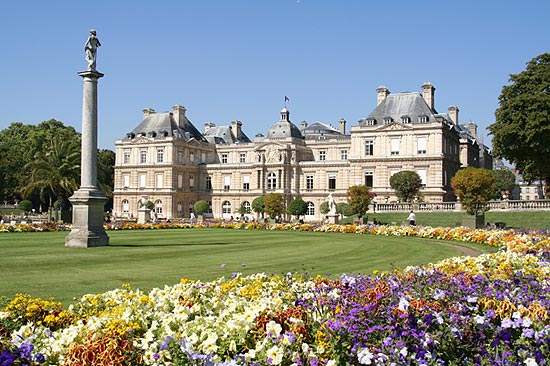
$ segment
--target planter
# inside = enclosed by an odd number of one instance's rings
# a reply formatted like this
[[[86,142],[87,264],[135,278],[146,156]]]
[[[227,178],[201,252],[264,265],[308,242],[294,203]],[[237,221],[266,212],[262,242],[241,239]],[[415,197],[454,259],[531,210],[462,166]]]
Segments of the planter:
[[[463,217],[462,222],[462,226],[469,227],[474,229],[481,228],[485,226],[485,218],[484,214],[480,215],[467,215]]]

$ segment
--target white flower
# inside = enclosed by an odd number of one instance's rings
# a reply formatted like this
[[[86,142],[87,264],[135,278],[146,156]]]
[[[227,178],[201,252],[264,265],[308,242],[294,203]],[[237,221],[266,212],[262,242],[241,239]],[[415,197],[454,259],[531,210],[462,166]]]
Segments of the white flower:
[[[410,304],[408,300],[403,297],[401,297],[399,302],[398,309],[401,311],[406,311],[408,308]]]
[[[538,366],[538,364],[534,358],[527,358],[524,362],[526,366]]]
[[[408,353],[407,347],[403,347],[400,351],[399,353],[404,357],[406,357]]]
[[[280,334],[282,330],[282,329],[281,325],[274,321],[270,321],[270,322],[266,324],[266,333],[270,334],[273,337],[278,337]]]
[[[529,318],[527,317],[523,319],[523,321],[522,326],[526,328],[530,327],[532,324],[532,320]]]
[[[279,348],[280,347],[274,346],[273,347],[269,349],[266,353],[267,357],[271,359],[271,364],[276,365],[280,364],[282,362],[283,354]]]
[[[484,324],[485,322],[485,317],[481,315],[477,315],[474,317],[474,321],[478,324]]]
[[[369,349],[365,348],[364,348],[360,350],[357,355],[359,363],[365,365],[369,365],[371,364],[374,357],[374,354],[369,351]]]

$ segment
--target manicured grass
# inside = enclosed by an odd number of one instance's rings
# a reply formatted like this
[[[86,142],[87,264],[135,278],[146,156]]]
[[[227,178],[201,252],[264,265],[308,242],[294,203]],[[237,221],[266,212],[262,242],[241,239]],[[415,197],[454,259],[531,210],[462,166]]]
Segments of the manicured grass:
[[[507,227],[531,229],[550,229],[550,211],[488,211],[485,215],[485,221],[489,223],[504,222]],[[450,227],[461,226],[464,213],[458,212],[415,212],[417,219],[417,225],[437,227]],[[388,213],[379,213],[367,212],[368,221],[372,221],[376,218],[377,221],[390,224],[393,222],[399,225],[407,221],[408,212]],[[354,220],[346,220],[345,222],[350,222]]]
[[[374,270],[387,270],[392,268],[431,262],[448,257],[462,255],[461,247],[430,239],[327,233],[274,231],[258,231],[216,229],[170,230],[109,231],[110,246],[84,249],[63,247],[67,232],[27,233],[0,233],[0,246],[2,253],[2,272],[0,284],[0,296],[12,297],[17,293],[27,293],[34,297],[53,298],[66,304],[86,293],[97,293],[107,291],[128,283],[133,287],[147,291],[153,288],[176,283],[182,278],[207,281],[223,276],[229,277],[234,272],[280,274],[295,272],[314,274],[370,273]],[[476,250],[487,252],[490,248],[475,246]]]

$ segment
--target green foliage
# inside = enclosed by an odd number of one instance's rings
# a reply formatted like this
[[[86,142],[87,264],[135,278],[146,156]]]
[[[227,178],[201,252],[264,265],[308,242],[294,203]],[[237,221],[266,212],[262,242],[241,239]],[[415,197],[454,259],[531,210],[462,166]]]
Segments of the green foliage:
[[[399,172],[395,174],[390,177],[390,185],[395,191],[397,197],[403,202],[412,202],[415,196],[419,196],[420,190],[422,184],[421,177],[414,171],[409,171],[405,170]]]
[[[250,208],[246,207],[244,203],[245,202],[242,202],[237,212],[238,213],[242,216],[250,213]]]
[[[348,203],[344,202],[339,202],[338,204],[337,202],[337,207],[336,212],[344,216],[349,216],[353,215],[353,210],[352,212],[351,207]]]
[[[256,213],[261,215],[263,217],[265,211],[264,198],[263,196],[259,196],[261,197],[256,197],[252,202],[251,207],[252,205],[252,210]]]
[[[510,171],[506,169],[499,169],[497,170],[491,170],[495,184],[496,189],[495,192],[494,199],[498,199],[502,198],[502,192],[509,192],[513,190],[515,186],[515,175]]]
[[[194,207],[195,214],[199,215],[203,215],[203,214],[208,212],[209,210],[209,203],[205,200],[200,200],[195,202]]]
[[[33,206],[31,201],[27,200],[23,200],[19,202],[18,207],[20,209],[25,212],[28,212],[32,210]]]
[[[60,203],[61,210],[67,210],[70,206],[68,199],[78,187],[78,183],[80,176],[80,150],[79,146],[75,140],[65,140],[58,136],[55,136],[44,150],[35,154],[34,159],[24,168],[30,172],[25,185],[22,190],[22,195],[25,197],[36,190],[40,191],[40,197],[43,199],[49,196],[50,202],[54,196]]]
[[[279,193],[270,193],[264,197],[264,208],[265,212],[270,218],[274,219],[281,216],[285,211],[285,204],[283,195]]]
[[[543,179],[550,184],[550,165],[548,161],[550,157],[550,53],[544,53],[529,61],[525,70],[518,74],[512,74],[509,79],[510,85],[503,86],[499,99],[499,107],[495,112],[495,122],[488,127],[493,137],[492,142],[494,155],[505,158],[512,162],[521,173],[530,176],[535,179]]]
[[[330,210],[330,206],[328,202],[329,201],[325,201],[321,203],[320,208],[320,212],[323,214],[327,214]]]
[[[467,212],[472,215],[477,215],[488,210],[486,203],[493,198],[496,188],[493,176],[490,170],[478,168],[469,167],[458,171],[451,181],[452,187]]]
[[[288,213],[295,216],[301,216],[306,214],[307,210],[307,204],[302,198],[298,197],[297,198],[290,201],[288,208]]]
[[[360,218],[367,212],[370,204],[373,198],[370,191],[369,187],[362,185],[358,185],[349,187],[347,191],[347,200],[350,207],[351,213],[356,214]]]

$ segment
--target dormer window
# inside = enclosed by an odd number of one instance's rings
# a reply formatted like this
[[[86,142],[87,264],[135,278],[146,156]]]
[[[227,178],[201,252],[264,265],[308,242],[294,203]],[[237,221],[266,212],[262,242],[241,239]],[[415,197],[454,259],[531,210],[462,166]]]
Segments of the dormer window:
[[[401,116],[401,123],[406,124],[410,123],[411,121],[410,117],[405,115],[403,116]]]
[[[385,126],[386,125],[392,123],[393,119],[390,117],[388,116],[383,118]]]
[[[430,120],[429,119],[427,115],[422,115],[418,116],[418,122],[421,123],[426,123]]]
[[[366,118],[366,125],[369,126],[373,126],[377,124],[377,123],[376,119],[372,118],[368,118],[367,120]]]

